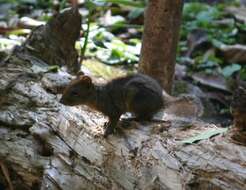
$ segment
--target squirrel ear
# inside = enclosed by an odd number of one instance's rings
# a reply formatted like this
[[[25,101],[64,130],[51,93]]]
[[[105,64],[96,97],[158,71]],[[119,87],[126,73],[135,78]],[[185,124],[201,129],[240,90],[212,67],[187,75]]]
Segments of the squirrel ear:
[[[80,80],[84,81],[88,83],[92,83],[92,81],[90,77],[88,76],[80,76]]]
[[[79,78],[81,76],[85,76],[84,72],[83,71],[79,71],[76,73],[76,77]]]

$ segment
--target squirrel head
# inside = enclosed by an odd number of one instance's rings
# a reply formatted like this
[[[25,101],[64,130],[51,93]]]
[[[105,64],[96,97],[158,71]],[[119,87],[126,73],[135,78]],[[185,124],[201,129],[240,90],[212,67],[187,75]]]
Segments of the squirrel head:
[[[60,101],[62,104],[72,106],[83,104],[86,104],[89,100],[93,94],[94,90],[95,92],[95,87],[90,77],[86,76],[78,76],[77,78],[71,81],[65,89],[63,93],[62,97]]]

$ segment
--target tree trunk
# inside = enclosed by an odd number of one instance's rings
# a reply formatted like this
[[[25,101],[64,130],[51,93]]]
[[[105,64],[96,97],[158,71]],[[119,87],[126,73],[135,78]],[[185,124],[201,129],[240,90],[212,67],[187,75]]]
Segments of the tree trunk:
[[[239,86],[239,88],[234,91],[233,98],[231,106],[231,110],[234,118],[234,124],[232,130],[232,140],[233,138],[235,142],[241,144],[245,146],[246,144],[246,88],[243,86]]]
[[[145,15],[144,30],[140,62],[139,68],[140,72],[145,73],[153,77],[158,80],[164,89],[169,93],[171,92],[175,66],[175,61],[176,49],[179,37],[179,31],[181,20],[183,1],[181,0],[149,0],[149,2]]]
[[[210,140],[204,140],[196,144],[186,145],[180,142],[184,139],[205,130],[217,128],[216,126],[201,122],[194,119],[178,118],[170,114],[162,114],[162,123],[150,123],[143,125],[134,121],[129,129],[119,129],[117,134],[110,135],[107,139],[103,138],[103,124],[107,119],[100,114],[85,107],[68,107],[59,103],[60,96],[59,89],[69,82],[71,75],[60,71],[56,73],[51,72],[47,63],[33,55],[25,48],[31,48],[23,44],[22,48],[17,48],[0,66],[0,187],[6,187],[24,190],[38,189],[47,190],[105,190],[164,190],[168,189],[179,190],[185,189],[192,190],[209,190],[213,189],[220,190],[245,190],[246,172],[245,166],[246,160],[246,147],[232,143],[230,138],[222,135],[215,137]],[[77,32],[70,38],[65,37],[68,41],[52,46],[47,46],[54,50],[54,60],[60,52],[52,48],[62,48],[66,43],[74,43]],[[52,34],[52,29],[39,28],[41,33],[48,31]],[[57,37],[65,31],[55,28]],[[75,19],[79,19],[78,14],[73,14],[73,11],[68,11]],[[69,29],[69,23],[79,30],[73,22],[66,22]],[[46,34],[44,40],[51,40]],[[32,35],[28,40],[36,40]],[[65,20],[72,17],[63,17]],[[66,56],[61,55],[60,59]]]

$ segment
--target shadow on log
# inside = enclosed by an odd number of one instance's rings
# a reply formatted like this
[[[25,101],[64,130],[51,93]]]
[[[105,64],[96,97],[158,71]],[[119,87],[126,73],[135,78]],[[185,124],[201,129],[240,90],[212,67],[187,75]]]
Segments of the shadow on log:
[[[106,119],[102,115],[83,106],[79,107],[67,107],[59,103],[60,94],[57,92],[70,81],[71,75],[61,71],[55,73],[49,72],[49,65],[58,64],[74,68],[78,67],[76,63],[77,55],[73,49],[75,40],[79,33],[79,27],[75,27],[74,22],[80,25],[77,10],[70,9],[52,20],[45,26],[37,28],[23,46],[16,49],[0,67],[0,163],[1,167],[0,178],[0,185],[7,187],[11,183],[14,188],[27,190],[32,189],[56,189],[61,190],[102,189],[129,190],[138,189],[145,190],[158,189],[162,190],[169,189],[177,190],[182,189],[207,189],[241,190],[245,189],[246,173],[245,165],[246,161],[246,147],[232,143],[230,139],[223,135],[216,136],[210,139],[201,141],[196,144],[185,145],[180,141],[208,129],[218,128],[214,125],[205,123],[196,119],[180,118],[164,113],[162,119],[166,122],[158,123],[147,123],[143,125],[133,122],[130,128],[121,130],[118,134],[112,135],[106,139],[102,138],[103,131],[102,126]],[[63,26],[63,30],[58,30],[56,26]],[[68,41],[63,41],[66,33]],[[46,31],[52,31],[54,26],[54,33]]]

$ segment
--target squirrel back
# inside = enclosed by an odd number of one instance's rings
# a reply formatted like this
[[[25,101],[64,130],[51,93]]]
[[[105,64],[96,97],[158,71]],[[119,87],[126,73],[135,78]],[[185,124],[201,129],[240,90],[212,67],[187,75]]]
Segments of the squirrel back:
[[[128,76],[117,78],[103,85],[99,84],[99,85],[92,83],[90,77],[86,76],[81,76],[70,83],[65,90],[61,99],[61,103],[72,106],[77,105],[83,104],[93,108],[97,110],[110,117],[117,117],[122,114],[126,112],[131,112],[141,119],[151,119],[152,116],[163,107],[164,104],[162,96],[162,89],[158,83],[152,78],[142,74],[135,74]]]

